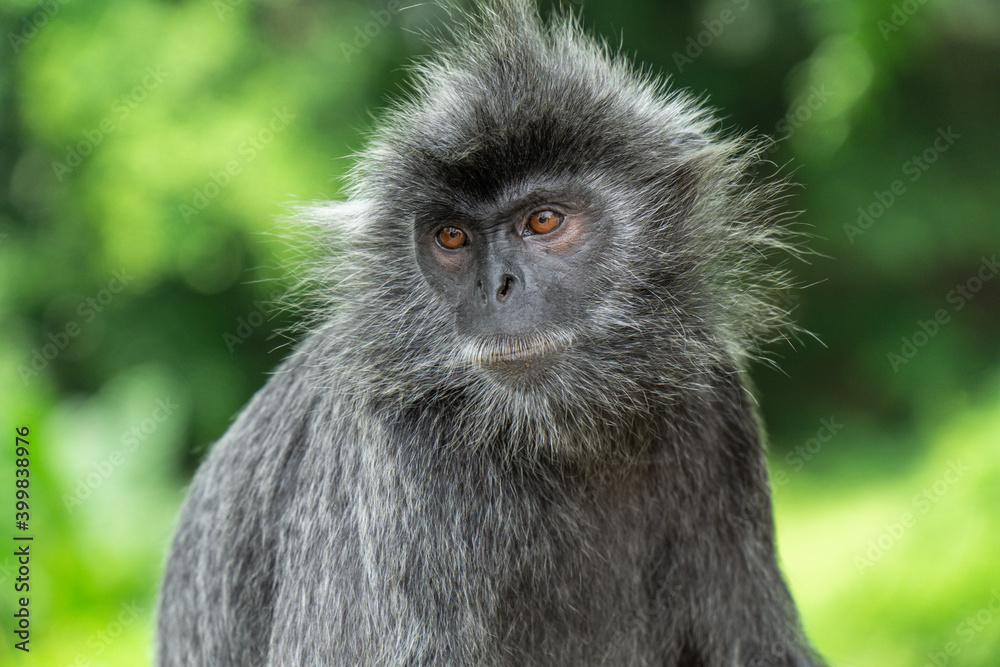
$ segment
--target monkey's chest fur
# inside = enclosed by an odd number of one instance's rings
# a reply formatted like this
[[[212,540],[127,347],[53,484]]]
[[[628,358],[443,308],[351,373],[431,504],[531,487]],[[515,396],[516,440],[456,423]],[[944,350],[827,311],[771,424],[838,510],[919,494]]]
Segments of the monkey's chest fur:
[[[775,559],[766,474],[752,411],[733,375],[720,375],[695,412],[674,407],[641,428],[631,421],[606,449],[632,454],[569,464],[510,454],[531,451],[529,443],[505,442],[464,447],[448,417],[423,407],[413,414],[365,408],[314,382],[299,356],[260,392],[202,465],[193,484],[173,544],[159,602],[158,664],[219,666],[458,665],[668,665],[673,666],[812,665]]]
[[[407,482],[375,489],[363,523],[384,527],[360,538],[379,554],[371,566],[380,585],[395,588],[407,616],[412,614],[441,629],[444,636],[463,637],[450,660],[460,664],[641,664],[661,657],[670,632],[670,596],[680,592],[669,570],[680,563],[670,556],[669,534],[677,532],[671,524],[662,462],[647,462],[627,472],[609,471],[591,477],[572,470],[517,469],[479,453],[469,456],[463,453],[437,465],[404,452],[395,461]],[[382,548],[385,537],[392,536],[392,547]]]
[[[194,481],[172,549],[160,599],[158,662],[162,665],[629,665],[811,665],[775,560],[766,477],[754,420],[739,386],[721,378],[698,422],[676,410],[668,415],[650,415],[650,427],[623,429],[634,441],[606,443],[632,455],[574,464],[511,456],[511,451],[531,451],[525,442],[463,447],[447,417],[424,409],[419,418],[359,406],[316,387],[298,359],[259,394],[209,456]],[[654,434],[636,442],[635,432]]]
[[[286,488],[271,548],[276,556],[269,571],[259,570],[257,585],[275,590],[268,646],[270,657],[294,655],[296,664],[308,664],[320,654],[330,664],[585,665],[684,664],[696,621],[692,606],[702,586],[709,553],[695,545],[701,539],[715,545],[731,538],[717,535],[729,518],[690,508],[691,470],[684,470],[668,443],[635,443],[639,456],[589,467],[509,460],[506,447],[467,449],[440,441],[440,422],[405,421],[351,426],[334,447],[306,449],[299,464],[289,464]],[[299,616],[281,614],[281,609],[303,606]]]

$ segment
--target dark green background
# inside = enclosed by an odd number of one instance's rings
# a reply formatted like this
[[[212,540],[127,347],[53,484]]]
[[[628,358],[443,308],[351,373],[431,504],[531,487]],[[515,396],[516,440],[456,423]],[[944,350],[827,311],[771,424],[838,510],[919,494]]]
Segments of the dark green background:
[[[288,350],[287,328],[297,316],[272,304],[291,285],[306,248],[277,222],[294,202],[343,197],[343,177],[377,110],[406,87],[403,63],[427,50],[422,32],[446,20],[442,11],[428,4],[391,12],[380,2],[76,0],[40,3],[0,1],[0,431],[0,539],[13,533],[14,426],[31,427],[32,652],[13,651],[14,547],[0,545],[0,658],[31,665],[147,665],[153,602],[163,556],[185,485],[205,450]],[[833,665],[996,665],[1000,650],[1000,284],[993,265],[1000,250],[1000,9],[990,0],[908,2],[735,0],[678,3],[593,0],[582,6],[584,24],[652,70],[707,98],[730,128],[775,134],[774,168],[800,183],[788,205],[812,234],[816,256],[790,267],[806,288],[790,298],[798,323],[819,336],[768,348],[780,371],[758,364],[753,370],[770,436],[778,531],[783,563],[810,635]]]

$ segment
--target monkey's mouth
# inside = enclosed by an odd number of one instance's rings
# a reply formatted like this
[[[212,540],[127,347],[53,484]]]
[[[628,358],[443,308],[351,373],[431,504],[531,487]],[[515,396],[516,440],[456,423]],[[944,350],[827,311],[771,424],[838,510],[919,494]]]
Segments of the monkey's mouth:
[[[529,364],[554,355],[569,344],[569,337],[562,334],[547,334],[536,333],[523,336],[499,336],[474,340],[465,345],[461,354],[462,359],[469,364],[480,366],[493,366],[517,363]]]

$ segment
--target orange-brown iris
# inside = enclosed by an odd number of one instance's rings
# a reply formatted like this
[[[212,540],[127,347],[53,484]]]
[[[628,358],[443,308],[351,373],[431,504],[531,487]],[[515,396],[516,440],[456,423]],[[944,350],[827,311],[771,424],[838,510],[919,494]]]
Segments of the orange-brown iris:
[[[559,227],[563,221],[564,217],[562,214],[549,210],[543,210],[532,213],[529,217],[527,222],[527,226],[534,234],[545,234],[553,231]]]
[[[466,233],[461,229],[453,227],[445,227],[438,232],[438,241],[445,249],[456,249],[462,246],[466,243],[467,237]]]

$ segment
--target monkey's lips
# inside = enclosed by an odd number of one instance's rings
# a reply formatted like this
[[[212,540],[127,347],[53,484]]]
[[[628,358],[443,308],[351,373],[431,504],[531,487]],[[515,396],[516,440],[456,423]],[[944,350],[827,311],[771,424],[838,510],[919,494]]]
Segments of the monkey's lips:
[[[522,364],[526,366],[552,356],[569,344],[568,336],[555,335],[531,334],[523,336],[498,336],[471,341],[464,348],[461,355],[466,362],[479,366],[506,366],[512,364]]]

